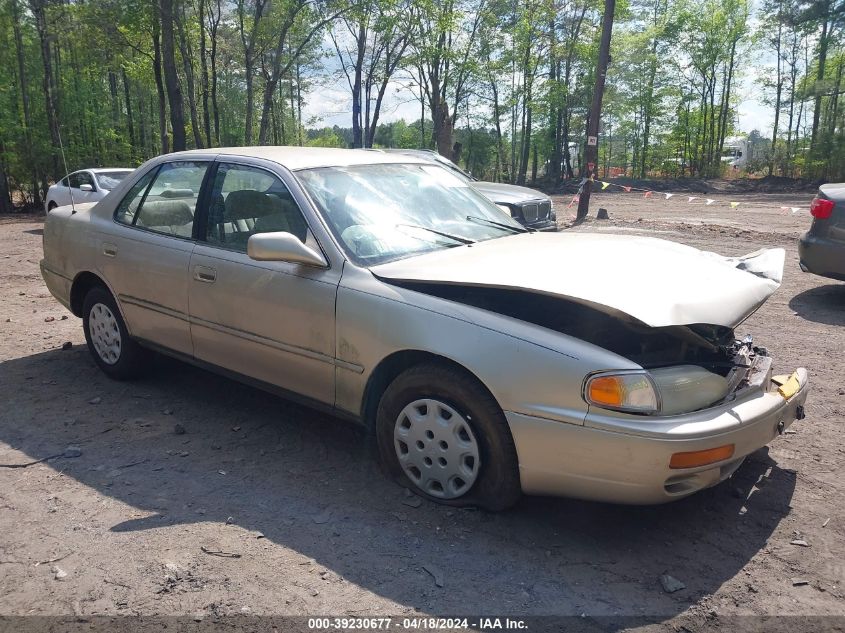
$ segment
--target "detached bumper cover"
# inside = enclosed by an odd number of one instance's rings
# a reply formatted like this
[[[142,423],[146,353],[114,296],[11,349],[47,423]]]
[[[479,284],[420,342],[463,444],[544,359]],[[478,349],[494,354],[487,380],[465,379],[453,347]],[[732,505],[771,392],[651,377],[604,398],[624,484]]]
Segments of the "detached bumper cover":
[[[645,424],[627,426],[622,420],[614,431],[606,418],[588,415],[584,427],[510,412],[506,414],[516,445],[523,491],[530,494],[565,496],[628,504],[656,504],[675,500],[716,484],[730,476],[739,466],[747,455],[767,444],[802,415],[808,387],[807,371],[803,368],[796,371],[797,390],[788,399],[779,394],[775,385],[772,391],[756,391],[741,400],[691,414],[653,420],[653,430],[644,432]],[[721,462],[690,469],[669,469],[669,462],[673,453],[706,450],[728,444],[735,444],[734,456]]]

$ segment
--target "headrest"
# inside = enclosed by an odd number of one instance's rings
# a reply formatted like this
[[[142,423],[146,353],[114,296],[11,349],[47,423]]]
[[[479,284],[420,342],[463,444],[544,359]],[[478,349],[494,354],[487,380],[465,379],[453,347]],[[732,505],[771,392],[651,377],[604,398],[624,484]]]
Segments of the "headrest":
[[[252,190],[240,190],[229,193],[225,200],[226,220],[231,221],[246,219],[254,219],[270,215],[283,214],[284,210],[282,202],[279,198],[270,196],[264,193]]]
[[[184,201],[174,200],[158,200],[144,202],[137,221],[138,225],[150,227],[155,226],[181,226],[189,224],[193,221],[193,215],[189,206]]]
[[[192,189],[186,188],[184,189],[167,189],[163,191],[159,194],[159,197],[166,198],[194,198],[194,193]]]

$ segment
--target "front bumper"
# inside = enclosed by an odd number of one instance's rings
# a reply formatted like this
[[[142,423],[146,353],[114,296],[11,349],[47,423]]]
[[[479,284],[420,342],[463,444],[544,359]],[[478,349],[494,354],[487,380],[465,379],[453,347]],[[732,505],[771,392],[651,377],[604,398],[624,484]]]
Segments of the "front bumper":
[[[634,426],[620,424],[614,431],[606,418],[588,415],[584,426],[564,423],[506,411],[519,458],[522,489],[527,494],[563,496],[626,504],[659,504],[684,497],[723,481],[739,467],[746,456],[765,445],[803,414],[808,384],[807,372],[803,368],[794,372],[799,386],[791,397],[785,398],[776,391],[759,390],[738,401],[702,411]],[[670,457],[676,453],[711,449],[733,443],[735,450],[729,459],[696,468],[670,469]]]
[[[825,238],[818,237],[808,232],[801,236],[799,243],[799,264],[802,271],[839,280],[845,281],[845,244]]]
[[[545,220],[532,223],[527,223],[523,225],[529,228],[539,231],[548,232],[553,232],[558,230],[557,224],[555,220],[547,219],[549,220]]]

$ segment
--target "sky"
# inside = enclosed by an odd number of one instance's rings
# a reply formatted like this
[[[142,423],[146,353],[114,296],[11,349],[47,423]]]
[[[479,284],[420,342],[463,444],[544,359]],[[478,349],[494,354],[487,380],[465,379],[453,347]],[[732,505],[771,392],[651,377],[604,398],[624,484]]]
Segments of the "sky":
[[[336,126],[351,128],[351,93],[347,80],[341,73],[338,57],[332,55],[325,60],[326,66],[334,74],[316,83],[303,102],[303,121],[308,128],[315,128]],[[735,94],[739,102],[737,109],[737,122],[740,133],[748,134],[756,128],[764,136],[770,135],[774,119],[772,108],[762,102],[759,83],[760,72],[769,64],[771,55],[758,48],[748,52],[753,63],[744,65],[740,82]],[[418,97],[408,86],[413,82],[406,74],[391,82],[383,103],[379,123],[387,123],[402,119],[411,122],[420,118],[420,105]],[[323,42],[324,49],[333,50],[334,46],[330,38],[326,35]],[[750,27],[755,30],[758,24],[757,17],[750,19]]]
[[[304,104],[303,117],[308,127],[338,126],[343,127],[351,127],[351,95],[344,79],[340,79],[332,85],[323,85],[311,92]],[[738,125],[740,131],[746,134],[757,128],[764,137],[770,134],[774,119],[771,106],[766,105],[760,100],[754,77],[749,76],[744,79],[738,95],[743,99],[737,107]],[[420,118],[420,103],[402,82],[394,82],[389,86],[379,121],[385,123],[403,119],[409,122]]]

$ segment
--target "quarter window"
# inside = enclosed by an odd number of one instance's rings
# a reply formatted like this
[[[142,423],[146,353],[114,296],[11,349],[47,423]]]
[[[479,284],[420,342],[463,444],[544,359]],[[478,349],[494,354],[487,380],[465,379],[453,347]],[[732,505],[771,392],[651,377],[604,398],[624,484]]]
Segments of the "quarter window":
[[[140,179],[130,190],[116,210],[115,218],[118,222],[143,228],[154,232],[187,237],[192,237],[194,216],[198,197],[209,162],[180,161],[161,165],[158,170],[153,170]]]
[[[307,224],[288,189],[278,177],[263,169],[240,165],[221,163],[217,171],[210,201],[206,239],[210,243],[246,253],[248,238],[253,234],[268,232],[290,232],[305,243],[307,235]]]

